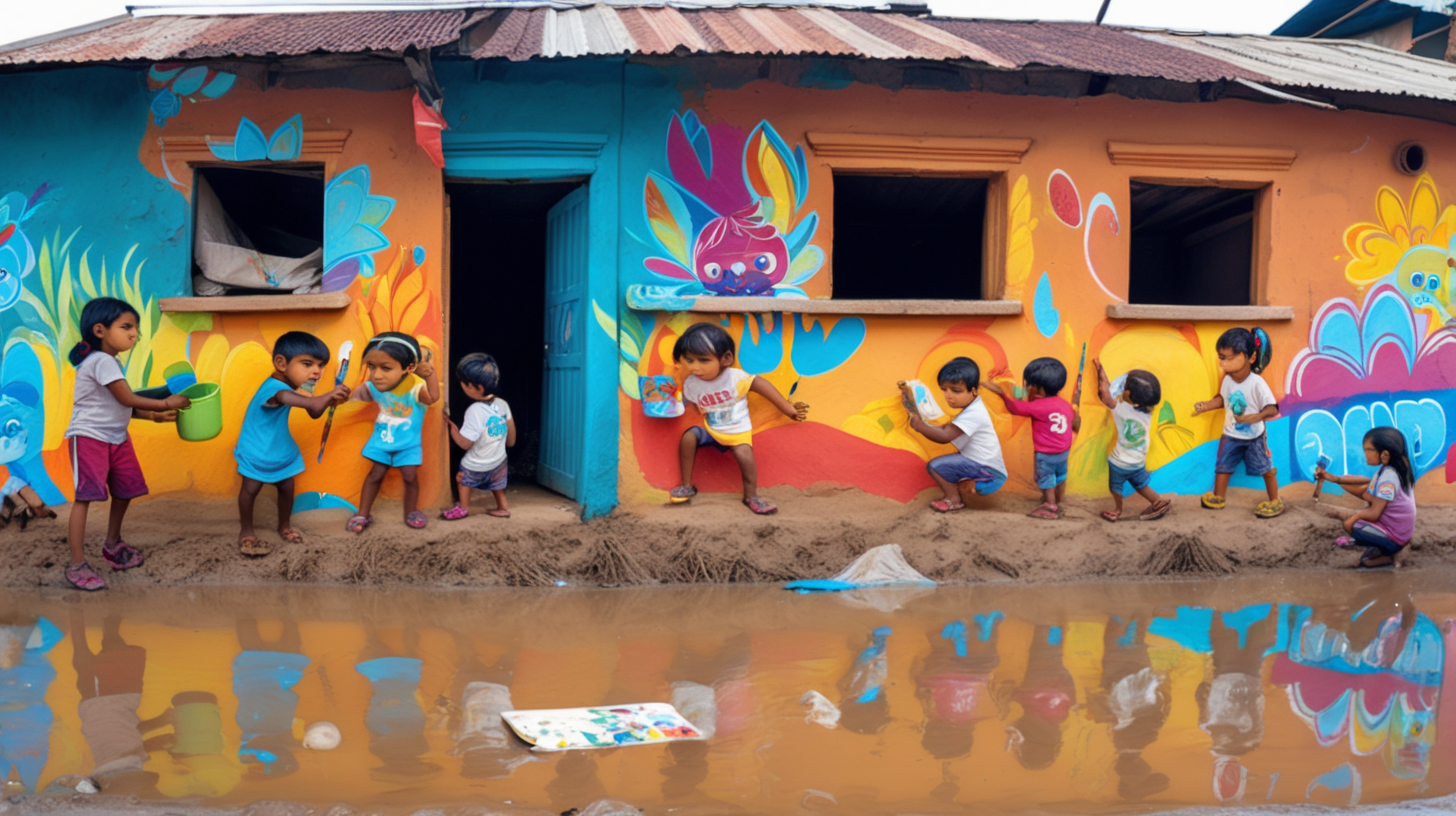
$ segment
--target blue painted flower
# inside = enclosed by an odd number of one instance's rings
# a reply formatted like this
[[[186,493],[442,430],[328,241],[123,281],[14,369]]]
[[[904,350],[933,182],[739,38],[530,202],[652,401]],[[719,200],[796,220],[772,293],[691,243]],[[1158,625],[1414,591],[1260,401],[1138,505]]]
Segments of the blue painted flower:
[[[164,127],[169,119],[180,112],[180,98],[169,88],[163,88],[153,99],[150,108],[158,127]]]
[[[35,266],[35,256],[33,248],[21,227],[21,223],[27,216],[27,199],[22,193],[12,192],[0,197],[0,312],[9,309],[20,299],[22,291],[22,280]]]
[[[370,172],[367,165],[359,165],[342,172],[330,181],[325,190],[324,251],[324,274],[322,288],[325,292],[340,291],[348,287],[356,276],[372,277],[374,273],[372,254],[390,243],[381,230],[396,204],[393,198],[369,194]]]

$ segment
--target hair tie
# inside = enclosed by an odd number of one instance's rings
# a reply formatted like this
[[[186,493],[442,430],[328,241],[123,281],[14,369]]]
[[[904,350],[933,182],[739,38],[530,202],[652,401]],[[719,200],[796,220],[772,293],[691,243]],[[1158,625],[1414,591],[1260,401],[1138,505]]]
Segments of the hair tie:
[[[82,340],[79,343],[85,353],[89,353],[92,349],[88,341]]]

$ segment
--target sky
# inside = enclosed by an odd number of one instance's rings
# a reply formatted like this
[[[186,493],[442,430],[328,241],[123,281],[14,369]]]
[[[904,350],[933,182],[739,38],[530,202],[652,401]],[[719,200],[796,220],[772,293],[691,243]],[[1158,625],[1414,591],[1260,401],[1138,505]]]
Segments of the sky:
[[[1308,0],[1112,0],[1105,22],[1120,25],[1242,33],[1267,34],[1304,5]],[[5,30],[0,33],[0,43],[18,41],[126,13],[127,2],[116,0],[52,0],[48,2],[12,3],[5,13]],[[1102,0],[928,0],[933,11],[940,15],[1017,19],[1092,20]],[[147,0],[149,5],[201,5],[208,0]],[[271,3],[267,0],[247,4],[263,8]],[[313,4],[324,5],[332,0],[313,0]],[[411,0],[394,0],[399,5],[409,5]]]

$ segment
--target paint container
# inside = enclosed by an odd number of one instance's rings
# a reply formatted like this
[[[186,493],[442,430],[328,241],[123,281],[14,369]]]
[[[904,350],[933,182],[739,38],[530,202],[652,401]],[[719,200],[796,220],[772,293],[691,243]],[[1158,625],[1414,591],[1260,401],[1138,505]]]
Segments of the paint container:
[[[906,385],[912,394],[921,418],[927,421],[931,421],[942,418],[944,414],[930,389],[920,380],[907,380]]]
[[[656,418],[675,418],[683,415],[685,410],[680,387],[673,377],[664,375],[639,376],[639,386],[641,394],[642,408],[646,416]]]
[[[197,383],[181,391],[181,395],[192,401],[189,407],[178,410],[177,423],[178,434],[183,440],[197,442],[209,440],[219,435],[222,429],[222,409],[219,385],[212,383]]]
[[[167,385],[168,390],[173,394],[180,394],[188,388],[196,384],[197,380],[194,369],[188,361],[181,361],[170,365],[163,371],[163,378]]]

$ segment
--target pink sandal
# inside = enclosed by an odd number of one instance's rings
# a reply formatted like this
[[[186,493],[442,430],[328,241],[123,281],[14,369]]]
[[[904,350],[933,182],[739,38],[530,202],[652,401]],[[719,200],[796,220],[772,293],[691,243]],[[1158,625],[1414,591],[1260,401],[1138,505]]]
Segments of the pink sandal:
[[[362,534],[372,522],[372,517],[357,515],[349,519],[346,525],[346,530],[351,533]]]
[[[767,515],[775,513],[778,508],[769,500],[760,496],[743,499],[743,504],[756,514],[763,515]]]
[[[1043,504],[1026,514],[1031,518],[1051,520],[1055,520],[1060,519],[1061,515],[1053,505]]]
[[[88,563],[84,562],[77,566],[68,566],[65,572],[65,578],[76,588],[88,592],[106,589],[106,583],[93,569]]]
[[[964,502],[951,502],[942,498],[941,500],[932,501],[929,506],[933,510],[940,513],[945,513],[957,511],[965,508]]]
[[[121,571],[141,566],[144,562],[144,557],[137,549],[126,543],[119,541],[112,544],[105,544],[102,551],[103,559],[115,570]]]
[[[421,511],[417,510],[411,512],[406,516],[405,521],[406,525],[413,529],[423,529],[427,524],[427,518]]]
[[[467,509],[458,504],[453,507],[441,513],[441,518],[445,520],[458,520],[466,518],[470,513]]]

